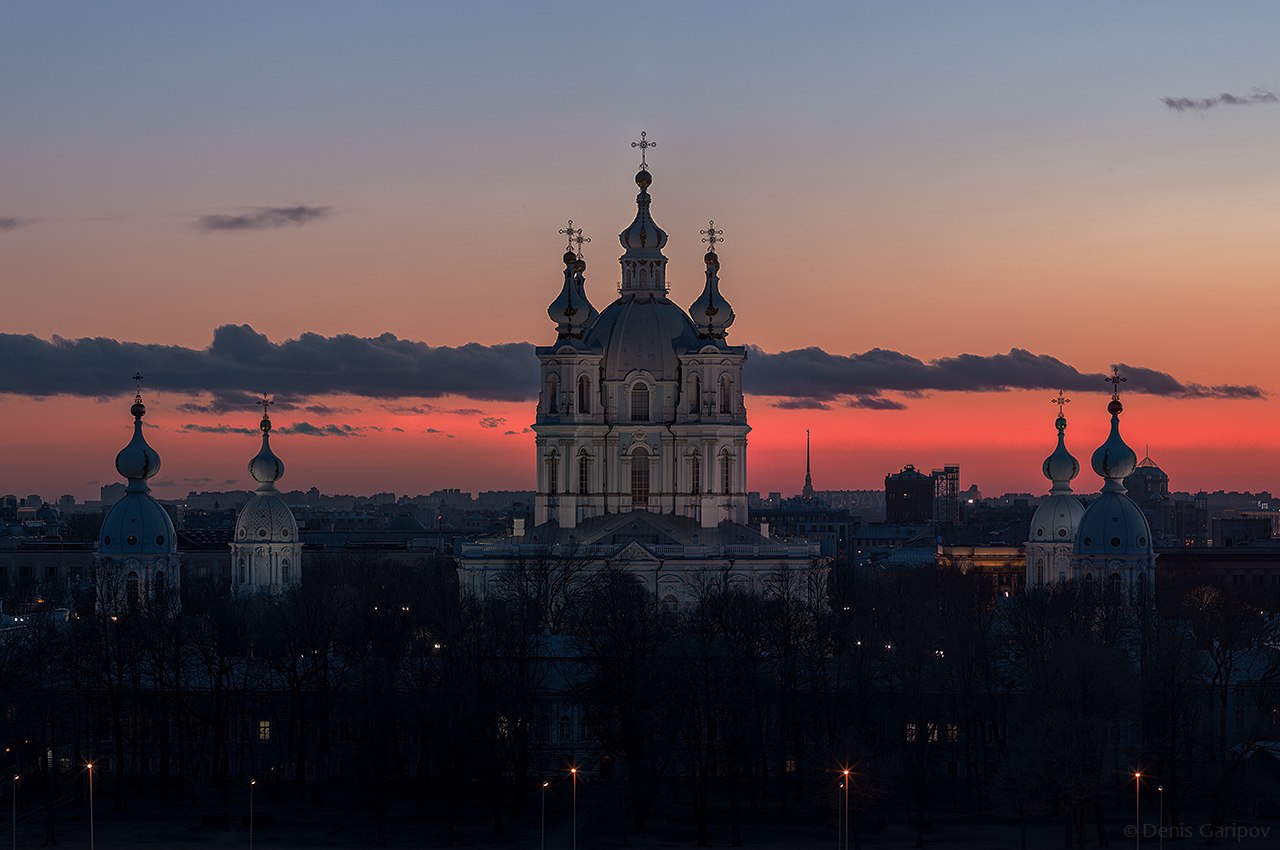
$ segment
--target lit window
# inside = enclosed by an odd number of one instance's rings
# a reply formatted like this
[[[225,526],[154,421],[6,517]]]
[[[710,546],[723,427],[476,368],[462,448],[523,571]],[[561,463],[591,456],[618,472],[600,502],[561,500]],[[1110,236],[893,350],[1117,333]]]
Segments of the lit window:
[[[937,743],[938,739],[938,729],[936,723],[927,723],[927,737],[928,743]]]
[[[271,724],[269,720],[260,720],[258,726],[258,741],[269,741],[271,736]]]
[[[906,723],[905,736],[906,743],[915,743],[917,738],[916,729],[916,723]]]
[[[947,723],[947,739],[949,743],[956,743],[958,740],[958,726],[954,723]]]
[[[795,774],[797,767],[796,760],[790,758],[785,760],[784,765],[784,772],[788,774]]]

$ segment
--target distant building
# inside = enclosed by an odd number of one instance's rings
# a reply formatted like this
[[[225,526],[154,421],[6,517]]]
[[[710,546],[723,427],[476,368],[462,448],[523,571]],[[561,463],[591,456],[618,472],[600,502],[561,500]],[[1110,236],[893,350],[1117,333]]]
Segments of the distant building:
[[[232,591],[238,594],[255,595],[279,593],[300,582],[302,548],[296,519],[277,489],[275,482],[284,475],[284,465],[271,449],[269,439],[271,424],[266,408],[270,402],[264,399],[262,403],[264,411],[260,424],[262,438],[261,449],[248,465],[250,475],[258,484],[257,490],[238,515],[231,549],[232,571]]]
[[[887,475],[885,479],[885,522],[889,524],[919,523],[932,521],[934,517],[935,483],[932,477],[921,472],[912,465],[907,465],[900,472]]]

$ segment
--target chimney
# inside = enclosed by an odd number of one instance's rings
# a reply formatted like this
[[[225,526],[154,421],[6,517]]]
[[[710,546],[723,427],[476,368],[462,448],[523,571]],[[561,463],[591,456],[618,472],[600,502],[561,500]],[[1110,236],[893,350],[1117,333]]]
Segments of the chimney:
[[[760,535],[766,539],[770,539],[770,526],[768,521],[761,521],[760,528]]]

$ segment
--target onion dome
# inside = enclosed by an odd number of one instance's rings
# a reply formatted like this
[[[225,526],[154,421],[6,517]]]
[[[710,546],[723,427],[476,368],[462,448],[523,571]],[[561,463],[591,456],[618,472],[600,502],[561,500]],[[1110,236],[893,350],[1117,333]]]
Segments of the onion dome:
[[[721,232],[713,227],[715,222],[711,221],[707,230],[701,231],[704,235],[703,241],[709,243],[711,249],[703,256],[706,267],[706,281],[701,295],[690,307],[689,313],[698,329],[699,337],[703,339],[723,339],[727,333],[727,329],[736,318],[731,305],[721,296],[718,286],[719,259],[714,249],[717,242],[722,241]]]
[[[118,454],[115,461],[117,471],[129,481],[128,487],[129,491],[148,492],[150,488],[145,482],[159,472],[161,464],[160,457],[156,451],[148,445],[143,434],[142,419],[147,411],[139,394],[136,394],[130,413],[135,417],[133,438]]]
[[[648,169],[643,169],[636,174],[635,181],[641,190],[637,196],[637,213],[631,225],[619,235],[621,244],[626,250],[625,257],[636,258],[664,258],[660,251],[667,244],[668,236],[654,221],[650,213],[651,197],[647,190],[652,183],[652,178]]]
[[[1065,447],[1065,432],[1067,421],[1060,408],[1055,424],[1058,434],[1057,447],[1045,460],[1042,466],[1043,473],[1053,484],[1049,495],[1040,502],[1033,516],[1030,527],[1031,533],[1030,541],[1034,543],[1073,543],[1080,523],[1085,512],[1084,506],[1072,492],[1070,483],[1079,473],[1080,465]],[[1065,404],[1067,400],[1059,393],[1058,404]]]
[[[269,433],[271,429],[271,422],[264,409],[264,415],[260,422],[260,427],[262,434],[262,443],[260,451],[248,464],[248,470],[251,477],[259,483],[258,492],[275,491],[275,482],[284,475],[284,466],[282,462],[273,452],[269,444]]]
[[[580,338],[588,316],[588,305],[578,295],[579,285],[574,277],[574,266],[579,261],[574,251],[566,251],[563,256],[564,267],[564,282],[561,292],[548,308],[548,315],[556,324],[558,337],[562,339],[567,338]]]
[[[573,265],[575,289],[578,304],[586,309],[586,317],[582,324],[590,324],[599,315],[599,311],[595,309],[588,299],[585,293],[585,279],[586,261],[579,255]]]
[[[1058,432],[1057,447],[1043,462],[1042,469],[1043,475],[1053,483],[1052,492],[1071,492],[1070,482],[1079,474],[1080,468],[1079,462],[1065,447],[1065,433],[1067,422],[1065,416],[1060,413],[1054,424]]]
[[[1107,480],[1102,488],[1103,492],[1126,492],[1122,481],[1136,469],[1138,460],[1135,453],[1124,441],[1120,434],[1119,425],[1119,415],[1123,410],[1123,406],[1116,394],[1108,405],[1108,411],[1111,415],[1111,426],[1108,438],[1093,453],[1091,463],[1095,473]]]
[[[117,556],[144,557],[175,554],[177,544],[173,523],[165,509],[151,495],[147,481],[160,471],[160,456],[146,442],[142,428],[142,418],[147,412],[138,392],[130,411],[134,418],[134,433],[130,442],[116,456],[116,468],[128,481],[125,494],[108,512],[100,529],[97,553],[102,556]]]

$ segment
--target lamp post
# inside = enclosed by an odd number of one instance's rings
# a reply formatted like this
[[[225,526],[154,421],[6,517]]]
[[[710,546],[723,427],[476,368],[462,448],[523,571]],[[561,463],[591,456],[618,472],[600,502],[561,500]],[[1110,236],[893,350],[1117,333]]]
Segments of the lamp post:
[[[249,799],[248,842],[249,850],[253,849],[254,830],[253,832],[254,824],[253,820],[254,812],[254,792],[256,784],[256,779],[251,779],[249,783]]]
[[[851,772],[849,768],[844,768],[843,773],[844,779],[843,783],[844,791],[844,839],[843,850],[847,850],[849,842],[850,823],[849,814],[849,797],[851,778]]]
[[[1134,772],[1135,784],[1135,848],[1140,848],[1141,833],[1140,814],[1140,782],[1142,775],[1140,771]]]
[[[17,844],[17,820],[16,797],[17,785],[21,778],[19,774],[14,774],[12,778],[12,844],[13,850],[16,850]]]
[[[576,766],[570,768],[573,787],[572,820],[572,849],[576,850],[576,785],[578,770]]]
[[[1162,850],[1163,844],[1163,793],[1164,789],[1163,785],[1157,785],[1158,799],[1158,828],[1157,832],[1158,842],[1158,847]]]
[[[89,814],[90,836],[90,850],[94,850],[95,846],[94,821],[93,774],[93,765],[92,761],[87,761],[86,765],[88,773],[89,795]]]
[[[549,781],[544,781],[541,786],[541,815],[540,838],[540,844],[541,850],[545,850],[545,809],[546,793],[549,786]]]

